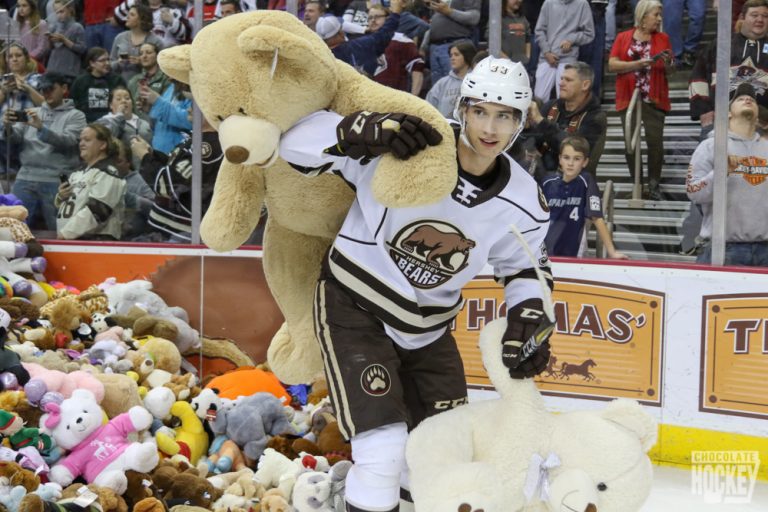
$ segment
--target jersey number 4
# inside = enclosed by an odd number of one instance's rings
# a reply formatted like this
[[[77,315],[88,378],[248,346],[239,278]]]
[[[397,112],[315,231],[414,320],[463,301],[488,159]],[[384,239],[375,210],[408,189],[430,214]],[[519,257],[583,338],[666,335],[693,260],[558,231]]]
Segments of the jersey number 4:
[[[578,221],[579,219],[579,209],[578,207],[574,207],[568,217],[574,221]]]

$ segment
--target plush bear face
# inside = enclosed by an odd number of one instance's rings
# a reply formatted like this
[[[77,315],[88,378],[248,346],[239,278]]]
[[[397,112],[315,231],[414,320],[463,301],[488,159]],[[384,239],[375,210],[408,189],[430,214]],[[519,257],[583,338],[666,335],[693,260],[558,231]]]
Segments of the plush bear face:
[[[167,75],[190,85],[192,93],[204,116],[218,132],[227,160],[235,164],[270,166],[276,158],[280,135],[304,116],[328,106],[337,92],[338,71],[336,61],[329,49],[316,34],[295,17],[281,11],[260,11],[222,19],[220,25],[212,24],[198,33],[193,43],[164,50],[159,57],[160,66]],[[273,101],[276,96],[289,101]]]
[[[118,314],[123,315],[127,314],[133,306],[138,305],[148,313],[154,315],[164,314],[169,308],[162,298],[151,290],[153,284],[149,281],[136,280],[125,283],[114,284],[105,291],[111,310]]]
[[[649,493],[652,480],[652,465],[646,453],[655,435],[654,426],[649,422],[647,432],[639,433],[636,426],[626,421],[626,417],[611,417],[611,413],[621,407],[626,407],[632,415],[642,410],[638,404],[623,403],[616,405],[610,404],[603,413],[587,412],[577,412],[560,415],[555,420],[556,426],[551,441],[552,451],[558,455],[562,465],[551,472],[552,482],[558,487],[582,496],[585,500],[594,504],[600,512],[618,512],[630,510],[639,510]],[[574,472],[581,473],[573,480]],[[565,483],[560,478],[571,481]]]
[[[320,472],[303,472],[297,479],[293,491],[293,502],[295,507],[299,510],[318,510],[324,507],[329,507],[331,496],[331,478],[329,474]]]
[[[81,389],[73,391],[71,398],[66,399],[60,404],[58,412],[50,412],[41,418],[41,424],[48,428],[59,447],[69,450],[75,447],[101,426],[104,416],[92,392]]]
[[[218,130],[222,122],[233,116],[265,119],[284,132],[303,116],[327,106],[336,93],[336,62],[330,50],[319,37],[294,16],[278,11],[261,11],[222,19],[200,31],[196,36],[192,45],[175,47],[161,52],[160,63],[164,72],[176,79],[189,84],[193,95],[207,120]],[[274,102],[276,96],[301,100]]]

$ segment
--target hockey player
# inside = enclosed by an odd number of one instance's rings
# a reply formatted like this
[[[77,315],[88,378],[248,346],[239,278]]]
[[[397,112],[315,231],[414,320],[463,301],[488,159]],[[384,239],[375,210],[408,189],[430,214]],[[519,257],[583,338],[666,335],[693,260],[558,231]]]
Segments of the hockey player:
[[[342,433],[351,440],[354,463],[346,479],[346,511],[397,511],[407,482],[404,453],[408,431],[426,417],[467,402],[463,365],[449,325],[462,307],[461,289],[489,263],[506,294],[508,329],[499,351],[514,378],[530,378],[544,370],[550,355],[547,341],[517,368],[519,347],[542,323],[542,291],[527,251],[509,229],[514,224],[537,254],[538,264],[552,282],[547,258],[542,245],[550,221],[546,203],[534,180],[505,153],[522,129],[532,94],[523,65],[489,57],[480,62],[464,79],[456,109],[455,129],[459,169],[455,190],[438,203],[420,207],[388,208],[374,200],[371,182],[381,153],[389,151],[404,159],[420,149],[440,142],[440,135],[423,120],[402,114],[354,113],[346,117],[324,110],[305,117],[282,136],[279,155],[302,173],[337,172],[356,190],[356,198],[323,264],[316,292],[315,321],[331,397]],[[399,130],[387,129],[393,120],[400,123]]]

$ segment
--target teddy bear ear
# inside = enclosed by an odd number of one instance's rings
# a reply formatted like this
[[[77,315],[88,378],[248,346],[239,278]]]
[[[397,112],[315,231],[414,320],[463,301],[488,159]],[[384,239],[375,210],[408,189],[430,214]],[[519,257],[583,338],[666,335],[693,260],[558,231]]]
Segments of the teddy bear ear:
[[[238,47],[245,55],[254,60],[262,59],[267,55],[271,60],[275,54],[278,59],[288,59],[303,62],[307,56],[315,52],[308,41],[285,30],[267,25],[257,25],[244,30],[237,38]]]
[[[609,403],[607,407],[601,413],[602,417],[608,420],[616,423],[628,429],[638,436],[644,451],[647,452],[656,443],[658,430],[657,423],[654,418],[647,413],[637,401],[628,399],[618,399]]]
[[[77,400],[96,401],[96,397],[95,397],[94,393],[89,390],[85,389],[77,389],[72,392],[71,398]]]
[[[189,85],[189,79],[191,68],[191,44],[176,46],[162,50],[158,55],[158,63],[161,69],[165,74],[174,79]]]

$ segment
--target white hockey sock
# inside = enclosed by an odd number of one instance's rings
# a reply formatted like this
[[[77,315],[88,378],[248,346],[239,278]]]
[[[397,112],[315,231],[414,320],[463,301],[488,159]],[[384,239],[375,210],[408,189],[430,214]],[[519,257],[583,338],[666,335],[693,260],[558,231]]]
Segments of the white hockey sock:
[[[362,433],[352,438],[352,457],[355,462],[347,475],[345,500],[359,510],[375,512],[387,512],[397,509],[400,493],[400,476],[405,463],[405,446],[408,434],[405,423],[397,423]]]

